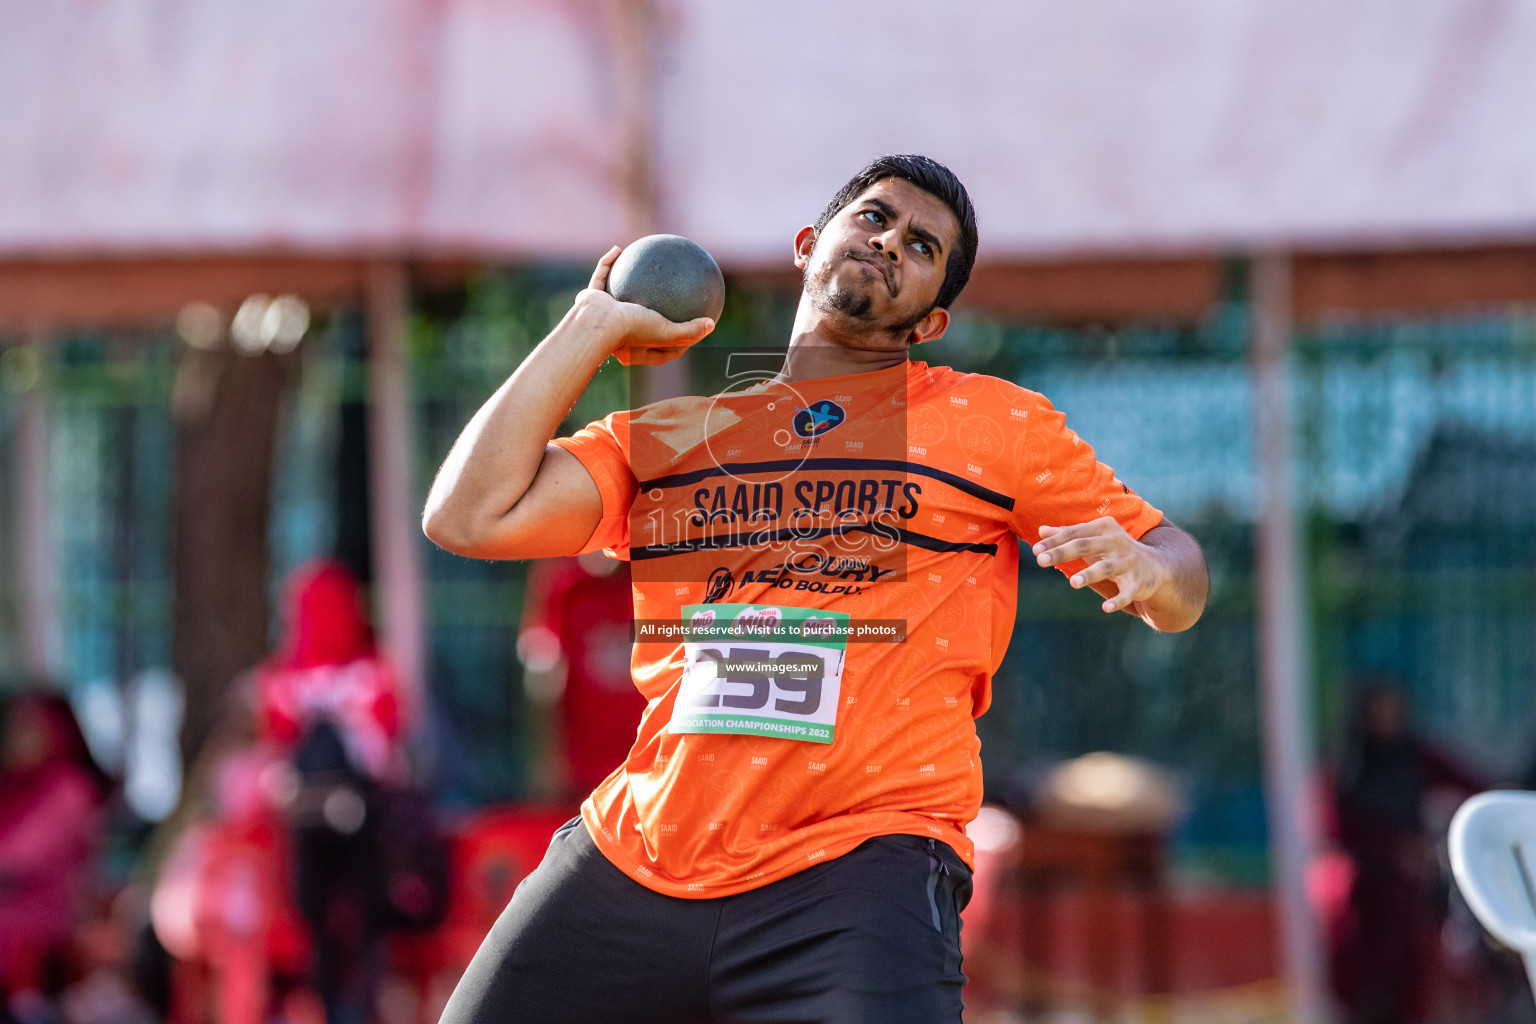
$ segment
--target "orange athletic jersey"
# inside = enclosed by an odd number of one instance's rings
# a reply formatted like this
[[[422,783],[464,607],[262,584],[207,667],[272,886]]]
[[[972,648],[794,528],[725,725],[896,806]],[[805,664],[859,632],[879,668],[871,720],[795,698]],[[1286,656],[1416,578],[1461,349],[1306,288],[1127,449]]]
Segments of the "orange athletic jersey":
[[[911,834],[944,840],[969,864],[974,851],[964,831],[982,801],[982,779],[974,717],[983,713],[1014,623],[1020,536],[1032,545],[1042,525],[1071,525],[1111,514],[1136,538],[1161,522],[1162,514],[1120,483],[1044,397],[1000,379],[911,362],[889,369],[675,400],[613,415],[557,441],[589,470],[602,495],[603,519],[586,546],[632,560],[636,631],[631,676],[648,703],[629,759],[591,794],[581,811],[596,844],[613,864],[653,890],[678,897],[722,897],[773,882],[883,834]],[[691,626],[715,639],[678,641],[676,627]],[[785,632],[804,638],[779,647],[756,638]]]

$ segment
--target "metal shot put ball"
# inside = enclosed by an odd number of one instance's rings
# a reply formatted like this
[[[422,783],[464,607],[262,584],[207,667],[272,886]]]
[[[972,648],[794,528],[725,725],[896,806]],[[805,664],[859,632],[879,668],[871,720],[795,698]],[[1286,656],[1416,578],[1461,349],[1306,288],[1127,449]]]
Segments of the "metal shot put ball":
[[[718,320],[724,305],[724,278],[715,260],[706,250],[685,237],[669,234],[656,234],[643,237],[625,247],[612,266],[609,277],[609,291],[617,300],[644,305],[676,323],[683,323],[702,316]]]

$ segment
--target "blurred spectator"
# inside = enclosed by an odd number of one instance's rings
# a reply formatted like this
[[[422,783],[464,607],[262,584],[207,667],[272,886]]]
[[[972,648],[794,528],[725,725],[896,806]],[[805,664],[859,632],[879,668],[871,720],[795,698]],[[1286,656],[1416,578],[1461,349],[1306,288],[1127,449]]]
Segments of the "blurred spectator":
[[[359,584],[349,569],[335,560],[319,560],[297,568],[286,586],[283,614],[284,633],[278,650],[257,672],[257,709],[262,735],[285,751],[293,751],[304,742],[319,721],[329,721],[341,738],[350,765],[375,779],[400,770],[396,742],[401,734],[401,698],[393,671],[378,655]]]
[[[447,892],[447,857],[424,797],[409,787],[409,771],[401,744],[403,708],[394,673],[377,651],[357,580],[341,563],[325,560],[300,567],[288,584],[283,638],[278,651],[257,673],[257,714],[263,735],[287,756],[290,770],[286,808],[294,861],[294,896],[314,938],[317,988],[330,1024],[362,1024],[370,1018],[381,972],[381,939],[389,928],[428,928],[440,919]]]
[[[1359,688],[1339,756],[1334,794],[1336,839],[1353,866],[1347,902],[1333,938],[1332,971],[1334,988],[1351,1024],[1411,1024],[1424,1019],[1430,1008],[1430,985],[1435,965],[1435,940],[1442,917],[1441,885],[1431,832],[1426,823],[1426,798],[1437,789],[1452,789],[1468,795],[1487,787],[1480,777],[1413,731],[1404,695],[1391,681],[1373,680]]]
[[[73,712],[64,697],[30,692],[13,698],[5,710],[0,758],[0,977],[10,1012],[19,1022],[50,1019],[49,1001],[63,983],[60,971],[87,895],[90,859],[101,834],[100,807],[106,792],[105,780],[91,759]]]
[[[572,558],[537,561],[530,574],[517,650],[526,671],[529,693],[536,703],[558,705],[558,735],[548,738],[548,787],[559,797],[583,798],[628,757],[646,703],[630,679],[632,596],[629,566],[596,551]]]
[[[169,998],[169,1019],[196,1024],[211,1019],[223,1024],[264,1024],[285,988],[307,975],[311,956],[307,926],[292,906],[289,853],[283,824],[267,797],[276,763],[271,753],[256,745],[233,746],[226,735],[215,750],[207,750],[191,780],[196,790],[208,790],[209,816],[186,825],[176,836],[161,865],[149,911],[157,940],[179,963]]]
[[[289,757],[293,771],[288,815],[294,860],[294,896],[315,940],[315,982],[331,1024],[366,1021],[371,1013],[383,926],[376,900],[379,833],[375,814],[368,814],[373,781],[398,770],[395,745],[400,732],[400,700],[392,671],[378,655],[357,579],[339,561],[323,560],[301,566],[289,580],[285,591],[284,632],[278,651],[257,673],[257,710],[262,733]]]

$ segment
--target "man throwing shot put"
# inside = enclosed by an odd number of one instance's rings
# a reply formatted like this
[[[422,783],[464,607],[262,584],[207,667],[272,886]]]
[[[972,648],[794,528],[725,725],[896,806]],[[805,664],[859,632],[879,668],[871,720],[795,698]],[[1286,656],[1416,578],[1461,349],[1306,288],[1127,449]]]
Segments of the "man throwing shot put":
[[[1133,613],[1158,631],[1186,630],[1201,615],[1209,583],[1198,545],[1118,480],[1043,397],[1009,382],[910,360],[910,346],[943,336],[978,247],[975,213],[965,189],[950,171],[924,156],[881,157],[859,172],[793,241],[804,285],[782,369],[711,397],[665,401],[550,439],[602,361],[666,362],[711,331],[709,319],[679,325],[607,293],[611,249],[564,319],[476,414],[450,451],[429,496],[423,528],[443,548],[476,558],[524,559],[604,549],[633,563],[636,629],[631,676],[648,702],[630,757],[595,790],[519,889],[470,966],[441,1019],[446,1023],[959,1022],[963,984],[958,915],[969,896],[972,846],[965,833],[983,795],[976,728],[1013,627],[1020,538],[1036,561],[1101,594],[1104,611]]]

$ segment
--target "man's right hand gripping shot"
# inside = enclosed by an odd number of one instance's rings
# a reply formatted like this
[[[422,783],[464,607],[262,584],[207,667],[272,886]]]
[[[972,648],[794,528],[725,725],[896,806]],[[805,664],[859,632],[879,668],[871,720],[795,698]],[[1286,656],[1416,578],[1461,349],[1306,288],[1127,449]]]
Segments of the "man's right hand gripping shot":
[[[449,452],[428,499],[423,528],[439,546],[474,558],[524,559],[602,550],[632,562],[635,629],[630,676],[647,702],[630,754],[591,794],[517,891],[465,973],[440,1019],[447,1024],[822,1022],[829,1024],[959,1024],[963,1001],[959,915],[970,895],[974,850],[966,831],[983,798],[978,718],[1014,628],[1020,552],[1063,573],[1062,600],[1076,587],[1098,591],[1105,614],[1131,613],[1159,631],[1185,630],[1201,616],[1209,583],[1199,545],[1105,467],[1043,396],[1008,381],[911,360],[910,346],[941,337],[976,256],[976,215],[964,186],[947,168],[923,156],[880,157],[851,178],[792,243],[803,287],[781,369],[710,397],[678,398],[612,414],[564,438],[553,435],[604,358],[654,364],[675,357],[714,328],[707,319],[679,325],[606,293],[610,250],[565,318],[475,415]]]
[[[429,493],[422,524],[428,537],[444,549],[475,558],[515,559],[557,556],[578,551],[596,527],[603,507],[595,484],[573,455],[548,442],[602,362],[611,355],[624,364],[654,365],[676,358],[715,327],[707,317],[679,325],[642,306],[618,301],[607,292],[608,275],[621,250],[615,246],[600,259],[587,288],[578,293],[571,310],[469,422],[451,449]]]

